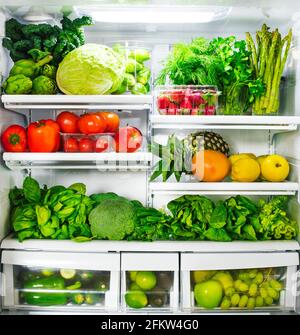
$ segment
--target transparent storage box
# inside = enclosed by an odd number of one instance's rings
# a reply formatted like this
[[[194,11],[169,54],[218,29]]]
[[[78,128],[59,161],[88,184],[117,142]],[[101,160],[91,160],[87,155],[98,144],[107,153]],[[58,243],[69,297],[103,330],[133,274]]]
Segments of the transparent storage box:
[[[125,77],[119,89],[112,94],[123,94],[125,93],[137,95],[146,94],[150,94],[151,92],[152,79],[151,58],[151,49],[149,45],[145,45],[143,42],[130,40],[121,40],[110,43],[110,47],[116,52],[125,58],[126,65],[125,72]]]
[[[133,312],[167,312],[178,310],[179,290],[179,281],[178,277],[179,269],[179,258],[178,254],[166,253],[123,253],[121,257],[121,292],[122,310]]]
[[[42,252],[16,251],[3,251],[2,261],[3,265],[4,281],[4,308],[11,309],[45,310],[56,311],[77,311],[81,310],[98,311],[115,311],[118,309],[119,293],[119,278],[120,254],[104,254]]]
[[[77,133],[71,134],[73,133],[61,133],[61,147],[64,152],[99,152],[97,153],[106,152],[111,152],[115,151],[115,141],[114,137],[116,135],[112,133],[90,134],[86,135],[86,134]]]
[[[222,312],[231,311],[237,312],[254,311],[274,311],[278,310],[295,311],[296,307],[297,285],[297,266],[299,263],[299,257],[296,252],[292,253],[270,253],[216,254],[181,254],[181,299],[183,311],[196,312],[218,311]]]
[[[162,115],[215,115],[218,107],[218,97],[220,94],[216,86],[186,85],[170,85],[168,86],[157,86],[155,89],[155,99],[157,112]]]

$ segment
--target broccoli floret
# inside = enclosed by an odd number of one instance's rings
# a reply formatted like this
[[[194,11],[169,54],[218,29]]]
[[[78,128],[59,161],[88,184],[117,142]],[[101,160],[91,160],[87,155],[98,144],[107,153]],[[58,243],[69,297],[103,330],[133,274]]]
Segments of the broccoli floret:
[[[98,239],[121,240],[133,232],[135,226],[136,220],[136,215],[135,208],[131,202],[126,199],[120,198],[115,199],[111,199],[103,200],[98,206],[93,209],[89,215],[89,222],[91,226],[91,231],[94,237]]]
[[[32,35],[33,47],[33,48],[37,49],[41,49],[42,47],[42,41],[41,37],[34,35],[33,37]]]
[[[48,77],[41,75],[40,75],[33,80],[32,85],[32,94],[51,95],[53,95],[57,93],[58,91],[58,89],[55,81],[52,79]]]
[[[33,83],[32,83],[31,79],[27,77],[22,74],[18,74],[18,75],[11,76],[6,79],[6,80],[3,84],[3,88],[7,94],[29,94],[31,91]]]
[[[23,37],[22,29],[24,26],[24,25],[20,23],[15,19],[13,18],[5,22],[5,31],[6,37],[10,38],[14,41],[20,41]]]
[[[51,35],[49,38],[43,41],[43,47],[44,45],[45,49],[52,50],[52,48],[56,45],[57,41],[57,37],[55,35]]]

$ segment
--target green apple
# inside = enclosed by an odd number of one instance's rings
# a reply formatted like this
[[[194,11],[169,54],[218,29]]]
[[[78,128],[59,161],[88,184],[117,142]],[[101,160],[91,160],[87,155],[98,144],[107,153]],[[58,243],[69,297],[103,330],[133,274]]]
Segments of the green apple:
[[[208,280],[208,281],[196,284],[194,288],[194,294],[197,305],[204,308],[210,309],[218,307],[220,305],[223,295],[223,291],[222,286],[219,281],[213,280]]]

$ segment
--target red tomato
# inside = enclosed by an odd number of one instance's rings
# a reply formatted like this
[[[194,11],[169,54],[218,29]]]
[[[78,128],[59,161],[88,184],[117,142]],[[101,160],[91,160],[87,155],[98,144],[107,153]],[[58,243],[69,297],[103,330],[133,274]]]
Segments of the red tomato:
[[[109,140],[105,137],[101,137],[98,139],[97,140],[95,144],[95,152],[101,152],[106,151],[109,147]]]
[[[26,129],[24,127],[17,125],[12,125],[7,128],[4,131],[1,136],[1,141],[4,151],[13,152],[25,152],[27,147]]]
[[[89,138],[86,137],[79,140],[79,151],[82,152],[94,152],[95,150],[95,145],[94,141]]]
[[[141,133],[137,128],[128,126],[127,127],[119,128],[119,130],[115,136],[116,151],[119,152],[129,152],[129,153],[137,151],[141,146],[143,141],[143,137]]]
[[[110,133],[116,133],[118,129],[120,124],[120,120],[118,115],[116,113],[112,112],[101,112],[100,114],[104,119],[106,122],[106,128],[105,132]]]
[[[78,133],[77,121],[79,120],[79,117],[75,114],[71,112],[65,111],[63,112],[62,112],[57,116],[56,121],[59,125],[62,133]]]
[[[28,127],[27,131],[29,151],[33,152],[54,152],[58,151],[60,144],[60,129],[59,124],[49,118],[48,120],[42,120],[35,122],[31,123]]]
[[[88,134],[102,133],[105,132],[106,127],[106,123],[103,117],[98,113],[91,113],[89,114],[85,114],[81,116],[77,123],[78,128],[81,133]]]
[[[77,152],[79,151],[79,147],[77,139],[75,138],[69,137],[71,138],[67,138],[64,142],[64,151],[67,152]]]

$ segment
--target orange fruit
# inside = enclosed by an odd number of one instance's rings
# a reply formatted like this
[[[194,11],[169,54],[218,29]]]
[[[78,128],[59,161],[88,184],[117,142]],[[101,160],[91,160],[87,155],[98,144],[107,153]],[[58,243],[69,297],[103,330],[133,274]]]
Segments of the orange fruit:
[[[194,175],[199,181],[212,182],[217,182],[221,181],[229,174],[231,166],[230,160],[226,156],[226,155],[220,152],[212,150],[202,150],[193,156],[192,163],[192,171]]]

